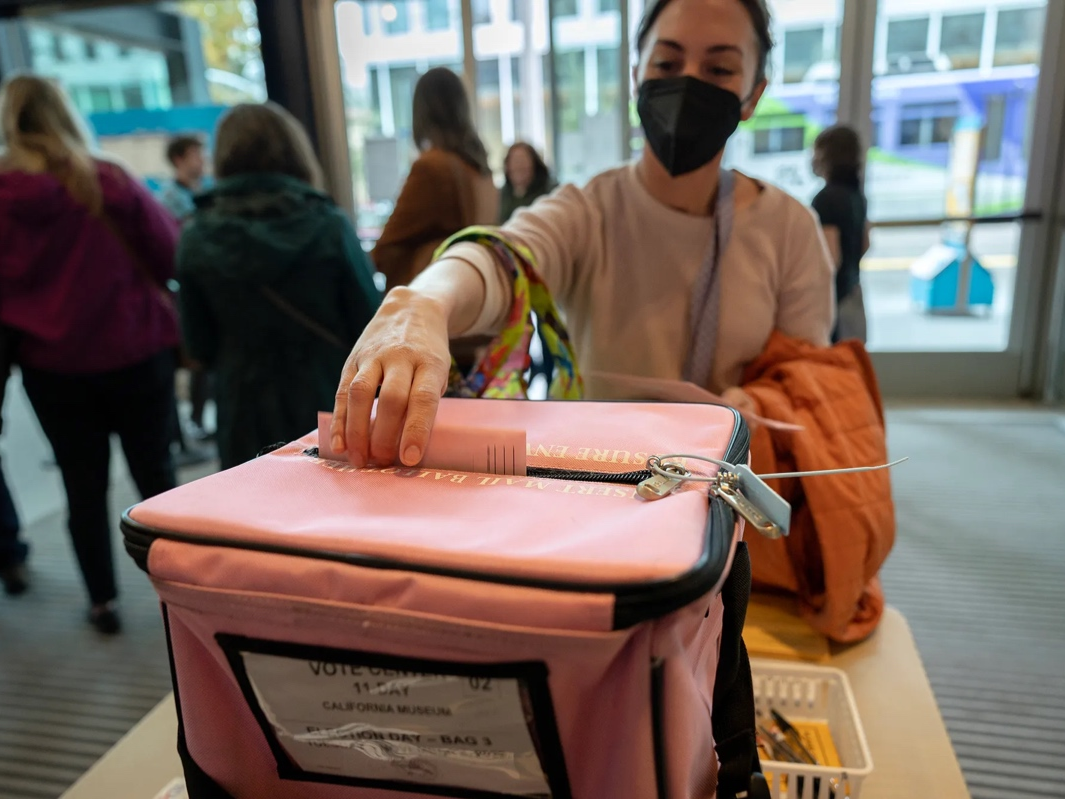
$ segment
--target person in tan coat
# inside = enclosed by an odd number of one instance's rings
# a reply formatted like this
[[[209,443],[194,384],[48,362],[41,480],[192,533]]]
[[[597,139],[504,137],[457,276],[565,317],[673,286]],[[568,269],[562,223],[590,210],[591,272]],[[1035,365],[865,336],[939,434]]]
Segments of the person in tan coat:
[[[473,125],[468,97],[460,78],[445,66],[427,71],[416,84],[413,99],[413,135],[420,154],[412,166],[392,213],[371,255],[376,268],[387,277],[387,289],[408,284],[429,265],[436,250],[448,237],[471,225],[495,225],[498,220],[499,196],[493,181],[486,150]]]

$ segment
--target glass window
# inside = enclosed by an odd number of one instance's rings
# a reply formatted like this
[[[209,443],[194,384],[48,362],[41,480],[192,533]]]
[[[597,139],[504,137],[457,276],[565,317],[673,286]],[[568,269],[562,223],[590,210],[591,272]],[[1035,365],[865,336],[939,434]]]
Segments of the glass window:
[[[1007,107],[1007,96],[1002,94],[988,96],[986,103],[985,124],[983,148],[983,159],[988,162],[998,161],[1002,157],[1005,134]]]
[[[999,13],[995,47],[994,66],[1006,66],[1024,64],[1037,64],[1040,59],[1046,5],[1036,8],[1001,10]]]
[[[395,133],[402,138],[410,140],[412,132],[412,107],[414,88],[419,76],[419,71],[415,66],[395,65],[387,69],[392,101]]]
[[[228,106],[238,102],[263,100],[266,96],[255,4],[246,0],[184,0],[97,8],[81,8],[75,13],[59,11],[13,20],[30,44],[27,52],[13,51],[14,69],[26,69],[54,79],[65,87],[78,111],[88,119],[101,149],[118,157],[153,188],[169,178],[171,169],[165,158],[166,140],[175,133],[197,131],[210,141],[219,117]]]
[[[620,30],[616,24],[573,24],[573,20],[563,17],[581,12],[596,12],[608,8],[596,2],[579,3],[551,0],[556,13],[554,35],[556,49],[551,58],[557,95],[555,109],[548,109],[547,114],[557,113],[559,117],[550,119],[554,126],[551,144],[557,149],[548,153],[561,181],[581,184],[600,172],[618,166],[627,154],[627,143],[623,139],[630,107],[629,81],[621,78]]]
[[[927,146],[935,144],[946,144],[950,142],[958,118],[959,110],[957,104],[916,104],[901,107],[902,122],[900,128],[900,144],[904,146]]]
[[[811,67],[821,62],[824,58],[824,26],[813,28],[805,28],[786,31],[784,35],[784,65],[783,82],[788,83],[795,83],[802,82]]]
[[[486,24],[490,23],[492,19],[491,8],[491,0],[472,0],[473,24]]]
[[[380,14],[386,3],[365,4],[359,0],[341,0],[335,4],[338,49],[342,67],[342,80],[358,231],[364,247],[371,248],[390,213],[416,151],[411,135],[413,90],[419,76],[432,66],[443,65],[462,75],[462,33],[458,0],[395,0],[397,14],[392,30],[386,27],[387,20]],[[364,11],[378,24],[370,27],[371,33],[355,19]],[[420,30],[400,29],[400,6],[408,22],[413,19]],[[485,64],[477,66],[482,82],[490,75]],[[425,36],[425,29],[432,30],[433,36]]]
[[[772,81],[757,107],[753,119],[741,124],[739,132],[729,141],[724,160],[726,165],[781,187],[802,200],[810,201],[822,185],[812,172],[811,142],[821,130],[835,122],[837,114],[840,66],[835,43],[843,17],[844,0],[772,0],[768,3],[772,16],[772,36],[780,44],[771,57],[770,70]]]
[[[396,2],[386,2],[381,4],[378,12],[382,21],[384,32],[389,35],[401,35],[410,31],[409,4],[403,0],[396,0]]]
[[[599,13],[616,12],[620,12],[620,8],[621,0],[597,0],[597,9]]]
[[[90,113],[95,112],[105,112],[112,111],[114,107],[111,88],[107,86],[88,86],[88,98],[90,106]]]
[[[498,59],[485,59],[476,61],[477,86],[478,91],[485,90],[498,92],[500,85],[500,72]]]
[[[577,16],[579,11],[578,4],[578,0],[548,0],[552,5],[552,10],[555,17]]]
[[[753,149],[755,155],[763,155],[802,152],[805,148],[805,129],[802,118],[794,115],[780,115],[776,117],[760,117],[759,126],[754,132]]]
[[[985,17],[984,13],[964,14],[944,15],[942,20],[940,52],[949,58],[951,69],[966,69],[979,67],[982,48]]]
[[[86,42],[84,37],[80,35],[69,33],[64,33],[59,38],[59,49],[56,56],[62,60],[75,61],[82,61],[86,60]]]
[[[126,86],[121,89],[123,105],[124,109],[137,109],[145,107],[145,101],[143,89],[139,86]]]
[[[558,110],[560,117],[560,128],[563,134],[580,132],[582,119],[585,114],[585,91],[586,87],[585,72],[585,54],[583,50],[556,53],[554,60],[554,67],[556,71],[556,85],[559,96],[558,103]]]
[[[447,30],[451,24],[451,0],[427,0],[425,12],[426,28],[431,31]]]
[[[889,71],[909,72],[921,69],[927,60],[927,50],[930,21],[928,17],[918,19],[892,20],[888,23],[887,36],[887,58]]]
[[[622,103],[622,95],[620,81],[620,51],[618,47],[597,48],[597,62],[598,110],[619,108]]]

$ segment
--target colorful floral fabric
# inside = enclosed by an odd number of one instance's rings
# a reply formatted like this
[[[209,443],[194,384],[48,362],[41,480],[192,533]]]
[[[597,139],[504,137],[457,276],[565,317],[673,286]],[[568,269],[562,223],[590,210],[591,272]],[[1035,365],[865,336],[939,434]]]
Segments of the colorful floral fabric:
[[[568,333],[561,320],[549,291],[536,270],[533,256],[528,249],[510,241],[498,229],[475,227],[461,231],[443,244],[436,257],[457,242],[473,242],[491,249],[513,283],[513,302],[502,331],[492,342],[481,360],[468,376],[461,375],[453,361],[447,396],[516,399],[528,397],[528,386],[525,376],[529,366],[529,347],[534,331],[532,314],[536,315],[547,346],[554,358],[555,370],[551,380],[549,396],[556,399],[580,399],[583,394],[583,384]]]

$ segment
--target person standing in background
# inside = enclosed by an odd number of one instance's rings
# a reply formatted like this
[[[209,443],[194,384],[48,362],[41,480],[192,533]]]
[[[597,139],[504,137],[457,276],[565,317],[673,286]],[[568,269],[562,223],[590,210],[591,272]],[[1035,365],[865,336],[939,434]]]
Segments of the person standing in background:
[[[540,197],[553,191],[557,186],[546,164],[537,151],[529,143],[517,142],[510,147],[504,160],[504,170],[505,182],[500,194],[500,209],[499,222],[504,225],[519,208],[529,206]]]
[[[170,425],[174,401],[174,350],[179,342],[176,312],[165,286],[173,274],[178,225],[146,188],[117,164],[92,155],[83,123],[56,82],[28,75],[9,79],[0,90],[0,132],[5,149],[0,154],[0,323],[16,335],[14,359],[19,364],[26,393],[54,452],[67,495],[69,531],[90,599],[89,622],[102,633],[113,634],[120,630],[108,503],[112,433],[119,435],[132,477],[143,499],[173,488],[177,484],[170,449]]]
[[[218,449],[223,469],[248,461],[269,445],[298,438],[316,423],[317,413],[332,406],[337,371],[381,301],[369,261],[347,216],[325,193],[322,171],[304,129],[287,111],[273,104],[236,106],[221,119],[216,138],[216,186],[198,198],[196,211],[183,230],[177,258],[184,337],[190,356],[214,372],[217,381]]]
[[[160,200],[180,223],[184,224],[192,215],[195,210],[195,196],[205,188],[205,179],[207,158],[203,139],[197,135],[185,134],[172,137],[166,147],[166,157],[173,170],[173,179],[164,187]],[[189,424],[192,437],[201,440],[210,438],[204,427],[203,417],[207,401],[212,398],[212,378],[200,365],[185,363],[188,374],[188,398],[191,404]],[[180,450],[180,459],[190,465],[200,462],[205,458],[190,445],[179,415],[174,415],[174,440]]]
[[[173,178],[165,187],[160,198],[163,204],[179,222],[183,222],[195,211],[194,196],[202,190],[206,168],[205,144],[199,136],[186,134],[173,137],[167,144],[166,157],[173,170]]]
[[[460,78],[447,67],[429,69],[417,82],[413,98],[413,137],[420,154],[413,164],[393,210],[371,254],[375,267],[386,276],[388,289],[407,284],[428,266],[436,250],[448,237],[470,225],[494,225],[498,220],[498,192],[493,181],[486,150],[473,125],[468,97]]]
[[[452,235],[472,225],[494,225],[498,221],[499,193],[494,183],[486,149],[474,127],[467,94],[460,78],[446,66],[428,70],[417,82],[413,95],[412,134],[420,155],[413,164],[392,212],[371,254],[375,267],[385,275],[387,289],[407,285],[428,266],[440,245]],[[478,360],[479,350],[490,338],[472,337],[454,344],[454,355],[461,371],[467,373]]]
[[[856,338],[865,344],[867,336],[867,324],[860,278],[860,261],[869,248],[869,227],[867,219],[867,201],[862,189],[862,151],[860,139],[856,131],[846,125],[836,125],[825,130],[815,138],[813,168],[815,175],[825,180],[827,185],[813,198],[812,206],[819,216],[836,274],[837,321],[832,336],[832,342]]]
[[[530,206],[540,197],[548,194],[558,186],[544,161],[530,143],[518,142],[510,147],[504,159],[504,171],[505,181],[500,193],[500,224],[506,224],[519,208]],[[554,360],[538,320],[536,326],[540,353],[532,352],[529,379],[530,383],[538,376],[543,376],[549,386],[554,370]]]

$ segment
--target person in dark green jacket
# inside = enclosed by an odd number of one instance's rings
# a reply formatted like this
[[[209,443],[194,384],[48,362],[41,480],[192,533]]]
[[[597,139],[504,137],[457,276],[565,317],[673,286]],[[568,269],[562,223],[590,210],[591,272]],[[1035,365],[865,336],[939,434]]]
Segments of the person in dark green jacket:
[[[197,209],[183,231],[176,258],[184,341],[191,357],[217,373],[217,438],[222,468],[231,468],[256,456],[264,447],[298,438],[317,426],[316,412],[332,408],[336,379],[350,350],[381,302],[369,261],[346,214],[321,191],[322,173],[305,132],[291,115],[272,103],[236,106],[220,121],[216,137],[216,187],[197,199]]]

